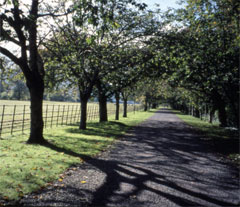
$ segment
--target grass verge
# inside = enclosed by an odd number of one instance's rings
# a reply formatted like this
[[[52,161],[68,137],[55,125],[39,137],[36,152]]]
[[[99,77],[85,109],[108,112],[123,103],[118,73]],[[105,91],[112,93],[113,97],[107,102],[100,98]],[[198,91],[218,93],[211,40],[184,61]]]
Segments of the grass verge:
[[[239,132],[236,130],[232,130],[224,128],[222,128],[218,126],[199,119],[192,116],[183,114],[178,111],[172,111],[181,119],[189,125],[193,127],[197,130],[201,132],[213,145],[216,151],[221,154],[230,159],[236,164],[239,166],[240,162],[239,143]]]
[[[17,200],[26,194],[52,184],[53,181],[58,179],[61,182],[63,178],[59,175],[62,173],[68,168],[79,163],[84,162],[84,159],[90,158],[96,156],[100,153],[108,148],[116,139],[116,138],[125,133],[130,127],[138,124],[152,115],[152,112],[142,112],[132,113],[134,112],[128,114],[128,118],[120,118],[119,122],[112,119],[108,122],[99,123],[97,122],[89,122],[87,130],[79,130],[77,125],[69,126],[63,126],[45,130],[44,135],[49,144],[45,146],[37,145],[30,145],[26,144],[27,136],[20,136],[9,139],[0,140],[0,200],[3,199],[9,201]]]

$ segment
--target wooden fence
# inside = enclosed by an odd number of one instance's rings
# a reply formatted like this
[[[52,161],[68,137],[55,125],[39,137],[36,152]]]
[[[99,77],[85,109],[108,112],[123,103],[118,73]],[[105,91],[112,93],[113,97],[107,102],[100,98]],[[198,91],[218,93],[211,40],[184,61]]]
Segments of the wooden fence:
[[[0,138],[4,134],[25,133],[23,132],[30,129],[30,105],[0,105]],[[69,105],[51,105],[47,104],[43,106],[43,112],[44,128],[50,128],[56,126],[63,125],[67,125],[74,124],[80,122],[80,114],[81,116],[80,104]],[[87,121],[91,121],[99,119],[99,106],[96,104],[89,104],[87,110]],[[141,110],[143,108],[139,105],[128,105],[128,112],[137,111]],[[115,114],[115,104],[108,104],[108,115],[112,115]],[[120,115],[123,111],[123,107],[124,106],[120,105]]]

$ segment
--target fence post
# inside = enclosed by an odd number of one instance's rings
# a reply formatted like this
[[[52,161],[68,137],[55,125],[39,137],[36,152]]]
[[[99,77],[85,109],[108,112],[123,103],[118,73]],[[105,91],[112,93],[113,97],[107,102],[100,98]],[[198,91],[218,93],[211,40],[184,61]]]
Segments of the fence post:
[[[25,119],[25,109],[26,105],[25,104],[23,110],[23,114],[22,127],[22,135],[24,131]]]
[[[51,129],[52,127],[53,120],[54,112],[54,106],[53,104],[52,111],[51,124]]]
[[[94,109],[94,120],[97,119],[97,106],[95,106]]]
[[[91,120],[90,119],[90,115],[89,110],[90,112],[90,108],[91,107],[87,106],[87,121]]]
[[[63,125],[64,116],[65,106],[64,104],[63,109],[62,120],[62,124],[60,125]]]
[[[74,105],[72,105],[72,110],[71,115],[70,124],[73,124],[72,117],[73,119],[73,113]]]
[[[89,105],[87,108],[87,121],[90,121],[91,111],[91,107]]]
[[[77,107],[75,115],[75,121],[73,122],[77,123],[78,113],[79,112],[80,114],[80,106],[78,104]]]
[[[75,108],[77,109],[75,109],[74,118],[74,123],[76,123],[76,119],[78,110],[78,106],[77,104]]]
[[[94,104],[93,109],[93,120],[95,120],[95,108],[96,106]]]
[[[57,121],[56,126],[58,126],[59,113],[60,109],[60,105],[58,105],[58,110],[57,117]]]
[[[14,109],[12,122],[11,131],[11,136],[13,132],[14,123],[15,119],[16,105],[14,105]]]
[[[45,121],[45,129],[47,126],[47,119],[48,109],[48,105],[46,105],[46,111],[45,116],[46,114]]]
[[[66,125],[68,124],[68,120],[69,110],[69,104],[68,107],[67,112]]]
[[[93,120],[93,112],[94,106],[91,106],[90,116],[90,120]]]
[[[5,110],[5,105],[3,105],[3,108],[1,120],[0,134],[0,138],[2,133],[3,127],[3,123]]]
[[[80,104],[79,115],[79,124],[81,121],[81,106]]]
[[[88,120],[93,120],[93,106],[91,106],[90,111],[90,119]]]

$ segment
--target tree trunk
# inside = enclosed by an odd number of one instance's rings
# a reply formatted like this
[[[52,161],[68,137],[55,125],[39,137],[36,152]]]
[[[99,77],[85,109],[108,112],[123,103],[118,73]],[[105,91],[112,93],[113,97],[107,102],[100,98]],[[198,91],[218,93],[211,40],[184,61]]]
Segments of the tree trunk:
[[[127,117],[127,99],[125,98],[122,100],[124,101],[123,104],[124,104],[123,117]]]
[[[108,121],[107,106],[107,99],[106,95],[101,92],[99,94],[99,121],[101,122]]]
[[[200,113],[199,109],[196,109],[196,117],[199,118],[200,118]]]
[[[80,124],[79,129],[85,130],[86,129],[87,115],[87,106],[88,98],[83,97],[85,98],[83,98],[81,95],[81,113]]]
[[[148,104],[147,97],[145,97],[144,110],[145,111],[149,110],[148,109]]]
[[[107,106],[107,100],[106,91],[105,93],[104,87],[101,81],[98,79],[96,82],[96,86],[98,90],[98,94],[99,106],[99,121],[102,122],[108,121]]]
[[[145,94],[145,100],[144,107],[144,111],[147,111],[148,109],[148,107],[149,103],[148,105],[149,99],[149,95],[147,91]]]
[[[148,106],[145,102],[144,107],[144,111],[147,111],[148,107]]]
[[[218,118],[220,123],[220,127],[226,127],[227,125],[227,117],[226,108],[226,104],[223,97],[222,96],[218,91],[214,91],[213,102],[214,100],[214,107],[217,109],[218,113]]]
[[[43,99],[44,88],[43,81],[41,82],[40,80],[40,84],[36,84],[29,86],[30,95],[31,107],[30,105],[31,115],[30,135],[30,136],[27,142],[27,143],[36,144],[43,144],[45,141],[43,137],[43,127],[44,125],[42,113]]]
[[[198,108],[196,108],[195,111],[195,117],[200,118],[200,112]]]
[[[215,112],[215,109],[210,109],[209,118],[209,123],[211,123],[212,125],[214,116]]]
[[[203,120],[203,113],[201,108],[200,111],[200,119]]]
[[[157,104],[155,103],[153,103],[152,108],[155,109],[157,108]]]
[[[225,107],[225,103],[223,102],[221,103],[219,103],[218,106],[218,116],[220,124],[220,127],[226,127],[227,125],[227,115]]]
[[[119,102],[120,100],[120,96],[118,92],[115,92],[116,106],[115,119],[115,120],[119,120],[119,114],[120,106]]]
[[[81,113],[79,129],[85,130],[87,127],[86,128],[87,122],[87,103],[89,99],[91,96],[92,91],[94,83],[96,82],[92,81],[88,86],[84,85],[80,85],[82,84],[80,82],[78,86],[79,88],[80,97],[81,107]]]

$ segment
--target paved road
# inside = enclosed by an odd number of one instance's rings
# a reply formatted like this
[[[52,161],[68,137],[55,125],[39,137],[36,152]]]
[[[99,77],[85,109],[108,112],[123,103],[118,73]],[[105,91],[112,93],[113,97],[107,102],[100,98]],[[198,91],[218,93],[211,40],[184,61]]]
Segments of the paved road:
[[[160,110],[139,126],[135,128],[119,141],[113,149],[99,158],[89,160],[84,164],[68,171],[69,176],[66,177],[62,183],[55,183],[55,186],[51,186],[40,192],[32,195],[22,200],[22,204],[26,205],[43,206],[115,206],[134,207],[201,206],[236,206],[240,204],[239,199],[240,192],[239,185],[238,170],[223,162],[219,157],[212,153],[210,149],[191,128],[186,125],[168,110]],[[83,179],[87,183],[80,183]]]

